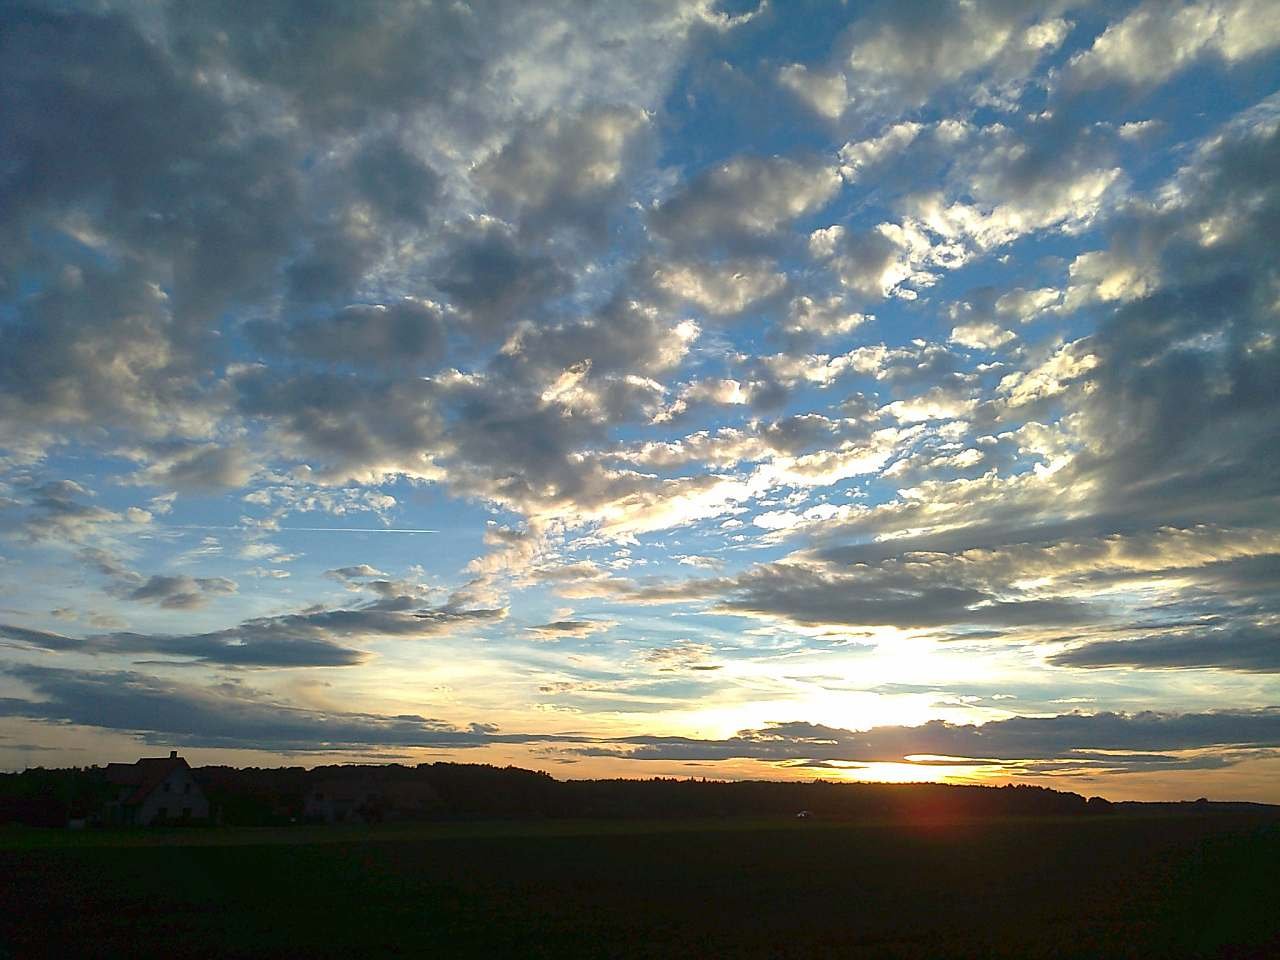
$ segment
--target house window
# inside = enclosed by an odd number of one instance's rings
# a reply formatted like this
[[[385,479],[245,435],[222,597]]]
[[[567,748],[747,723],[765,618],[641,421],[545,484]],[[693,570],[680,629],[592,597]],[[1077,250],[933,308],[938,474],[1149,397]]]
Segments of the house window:
[[[190,819],[192,815],[192,807],[184,807],[182,810],[182,817],[185,819]]]
[[[184,784],[183,794],[188,795],[191,793],[191,783],[189,782]]]
[[[166,781],[163,785],[163,791],[166,793],[170,792],[171,788],[171,784]]]

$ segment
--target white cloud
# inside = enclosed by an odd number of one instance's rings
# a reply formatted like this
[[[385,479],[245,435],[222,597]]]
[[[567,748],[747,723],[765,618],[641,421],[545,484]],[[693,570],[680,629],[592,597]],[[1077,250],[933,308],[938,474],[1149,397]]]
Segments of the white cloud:
[[[838,119],[849,103],[849,93],[846,78],[842,71],[826,72],[812,69],[800,64],[791,64],[781,68],[778,73],[778,80],[781,85],[795,94],[814,111],[829,119]]]
[[[957,326],[952,329],[949,338],[950,342],[977,349],[993,350],[1015,339],[1015,334],[994,323],[984,322],[976,322]]]
[[[751,305],[780,291],[786,285],[786,277],[773,269],[773,262],[761,259],[739,260],[716,263],[690,263],[670,264],[658,268],[653,275],[654,284],[678,300],[692,303],[709,313],[723,315],[740,313]]]
[[[1213,54],[1230,65],[1280,45],[1280,28],[1272,0],[1224,0],[1206,3],[1158,2],[1147,1],[1121,20],[1109,26],[1094,42],[1091,48],[1072,57],[1065,72],[1065,81],[1070,87],[1087,88],[1109,83],[1148,85],[1161,83],[1202,57]]]

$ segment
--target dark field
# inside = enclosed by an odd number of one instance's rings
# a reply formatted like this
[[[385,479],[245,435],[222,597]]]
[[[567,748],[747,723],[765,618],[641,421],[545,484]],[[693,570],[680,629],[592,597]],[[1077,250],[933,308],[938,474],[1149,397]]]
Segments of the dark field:
[[[238,829],[86,834],[13,829],[0,834],[0,957],[474,956],[495,957],[1036,957],[1181,956],[1280,957],[1280,822],[1259,817],[1221,814],[1213,816],[1075,818],[917,825],[780,822],[457,824],[355,828]]]

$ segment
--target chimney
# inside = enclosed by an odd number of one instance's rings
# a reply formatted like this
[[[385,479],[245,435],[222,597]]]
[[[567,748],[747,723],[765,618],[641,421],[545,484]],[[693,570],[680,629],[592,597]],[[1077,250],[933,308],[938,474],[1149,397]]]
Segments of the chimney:
[[[175,759],[179,756],[176,750],[171,750],[169,755],[170,759]]]

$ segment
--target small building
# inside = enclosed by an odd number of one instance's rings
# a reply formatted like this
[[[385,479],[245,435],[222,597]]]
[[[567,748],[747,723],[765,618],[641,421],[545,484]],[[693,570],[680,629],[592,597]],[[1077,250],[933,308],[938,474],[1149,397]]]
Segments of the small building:
[[[104,809],[104,821],[111,825],[132,825],[147,826],[178,822],[205,821],[210,817],[209,803],[186,760],[172,750],[168,758],[142,758],[132,764],[110,763],[105,769],[105,778],[112,791]]]
[[[390,821],[427,819],[445,807],[438,793],[429,784],[381,778],[375,775],[362,775],[329,777],[315,781],[306,792],[304,800],[304,819],[314,822],[332,823],[376,823]]]
[[[370,779],[330,779],[317,782],[306,793],[304,805],[304,819],[329,823],[363,823],[378,822],[383,818],[384,800],[378,784]]]

